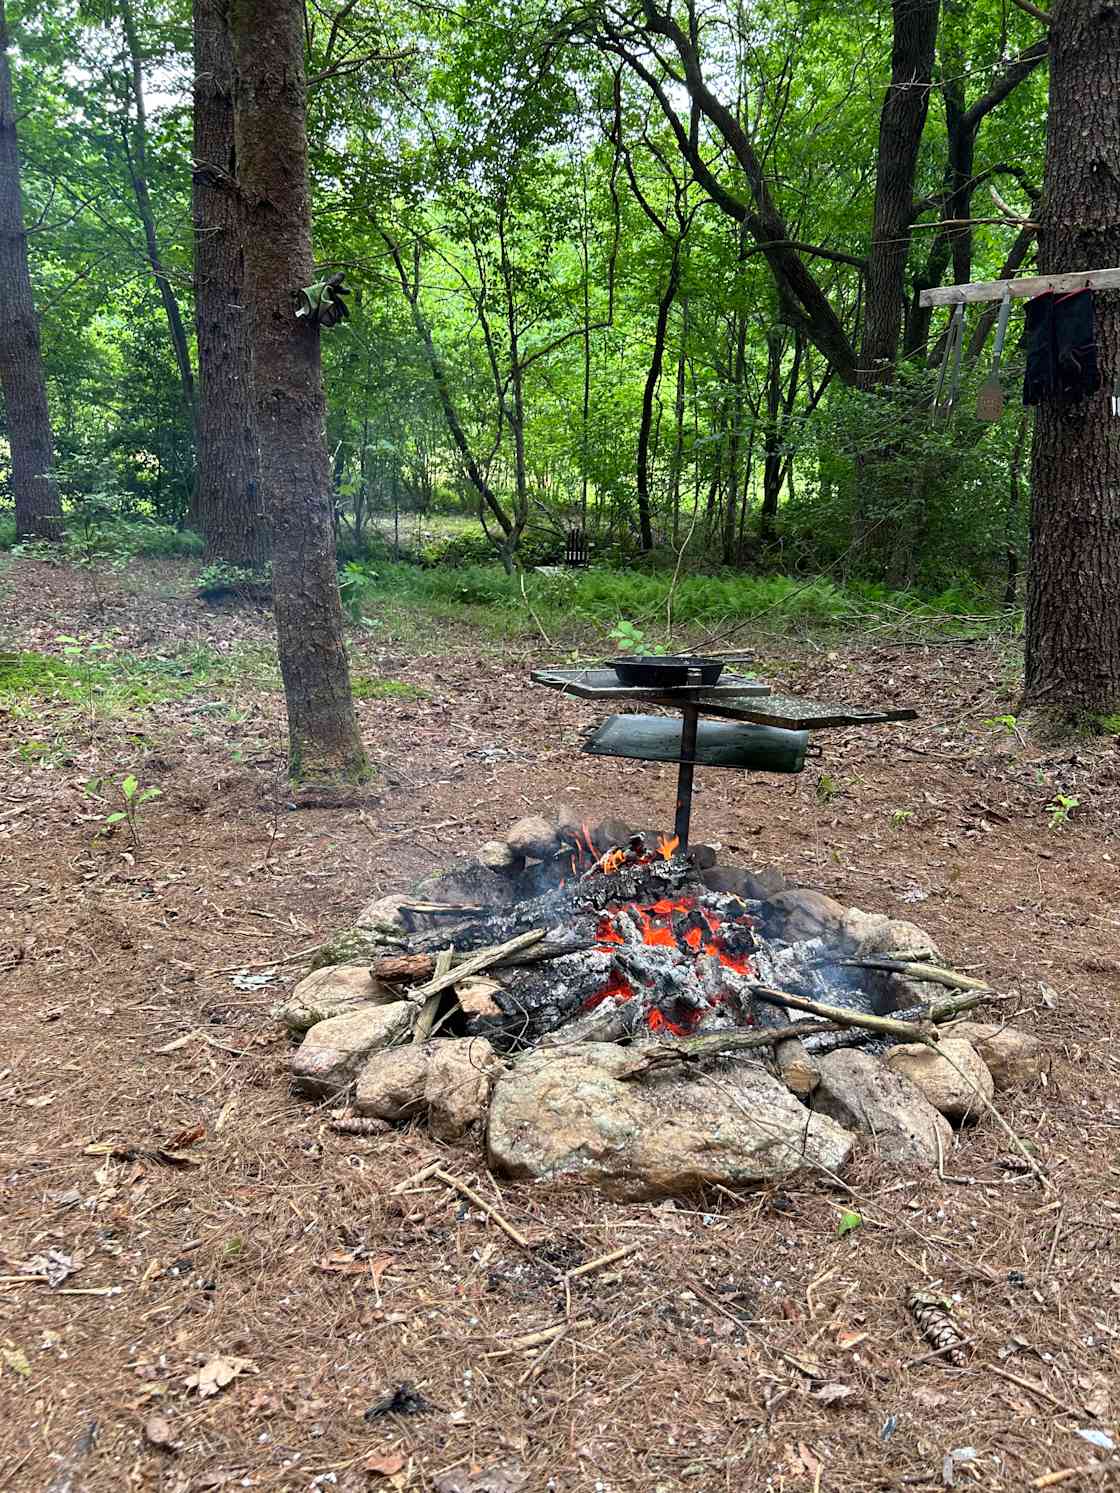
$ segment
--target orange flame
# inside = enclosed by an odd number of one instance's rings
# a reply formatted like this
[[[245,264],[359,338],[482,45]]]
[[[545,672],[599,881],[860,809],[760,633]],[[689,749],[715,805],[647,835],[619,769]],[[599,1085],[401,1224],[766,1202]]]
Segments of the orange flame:
[[[679,837],[675,835],[669,836],[663,834],[658,837],[656,849],[664,859],[670,860],[680,844]]]

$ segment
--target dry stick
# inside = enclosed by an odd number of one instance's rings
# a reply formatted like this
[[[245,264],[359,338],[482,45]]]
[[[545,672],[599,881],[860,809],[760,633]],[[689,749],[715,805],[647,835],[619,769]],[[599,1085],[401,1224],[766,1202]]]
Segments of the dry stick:
[[[442,990],[437,990],[428,996],[418,1016],[413,1030],[412,1039],[413,1043],[423,1043],[430,1035],[442,998]],[[438,954],[435,963],[435,975],[437,979],[447,974],[451,968],[455,950],[450,946]]]
[[[854,967],[900,974],[916,980],[940,984],[952,989],[983,992],[990,991],[991,987],[984,981],[938,966],[918,961],[894,959],[886,956],[868,956],[861,958],[831,958],[814,961],[815,966],[835,966]]]
[[[575,1326],[573,1322],[566,1322],[553,1337],[551,1341],[539,1352],[529,1367],[517,1380],[517,1387],[521,1387],[539,1375],[545,1363],[557,1345],[569,1335]]]
[[[638,1250],[640,1246],[636,1244],[630,1244],[616,1249],[582,1265],[568,1272],[565,1279],[570,1280],[587,1275],[605,1266],[616,1262]]]
[[[567,1328],[577,1323],[565,1322],[548,1328],[524,1334],[503,1341],[503,1347],[483,1353],[485,1360],[508,1357],[548,1343]],[[584,1319],[580,1319],[580,1325],[584,1325]]]
[[[832,1006],[757,983],[751,983],[751,993],[768,1003],[803,1011],[843,1027],[855,1026],[886,1036],[892,1036],[907,1041],[920,1040],[921,1027],[918,1023]],[[961,996],[931,1003],[925,1010],[923,1019],[927,1024],[943,1021],[963,1010],[972,1008],[980,1003],[983,992],[973,991]]]
[[[429,1174],[459,1193],[479,1208],[514,1242],[527,1251],[532,1249],[530,1241],[522,1234],[496,1209],[471,1187],[436,1166],[431,1169]]]
[[[369,966],[370,975],[375,979],[400,983],[431,978],[435,970],[434,956],[426,953],[409,953],[376,957]],[[494,967],[520,966],[549,960],[585,951],[594,947],[594,940],[556,940],[542,939],[540,943],[520,951],[503,956]],[[474,955],[467,953],[455,953],[451,967],[457,969]],[[494,946],[487,946],[487,950],[477,950],[475,954],[493,950]]]
[[[1078,1419],[1082,1418],[1081,1412],[1055,1397],[1041,1385],[1033,1381],[1021,1377],[1001,1367],[991,1364],[986,1364],[985,1369],[1045,1399],[1066,1414]]]
[[[901,1366],[904,1371],[934,1360],[940,1359],[950,1353],[973,1345],[974,1339],[960,1339],[933,1351],[907,1361]]]
[[[672,1042],[659,1043],[633,1049],[638,1059],[633,1066],[616,1074],[617,1078],[624,1081],[640,1077],[650,1070],[672,1062],[695,1062],[733,1052],[748,1051],[770,1046],[790,1038],[800,1038],[820,1032],[829,1032],[837,1029],[834,1023],[815,1024],[804,1022],[797,1022],[756,1032],[719,1032]]]
[[[409,1000],[417,1000],[434,995],[452,986],[460,979],[467,975],[479,972],[491,967],[504,957],[542,941],[545,929],[535,929],[517,936],[500,945],[480,951],[454,968],[438,974],[424,984],[410,991]]]
[[[1120,1468],[1120,1460],[1111,1458],[1106,1461],[1097,1461],[1069,1467],[1040,1476],[1031,1483],[1031,1488],[1041,1490],[1057,1486],[1083,1476],[1099,1476],[1103,1473],[1113,1472]]]

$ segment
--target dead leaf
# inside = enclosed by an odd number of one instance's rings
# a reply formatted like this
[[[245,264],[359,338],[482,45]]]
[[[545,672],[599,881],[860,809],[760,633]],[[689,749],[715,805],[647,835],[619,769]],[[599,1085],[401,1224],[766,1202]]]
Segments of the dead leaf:
[[[406,1463],[406,1459],[403,1455],[396,1453],[388,1453],[383,1455],[373,1456],[366,1460],[364,1466],[366,1471],[372,1473],[387,1477],[391,1477],[402,1470]]]
[[[812,1392],[812,1397],[822,1403],[828,1405],[839,1403],[859,1397],[859,1390],[853,1386],[835,1382],[824,1384]]]
[[[500,1009],[493,997],[496,993],[504,988],[499,982],[486,976],[478,975],[466,977],[455,985],[455,993],[463,1010],[471,1014],[480,1015],[493,1015],[500,1014]]]
[[[185,1129],[178,1133],[168,1144],[167,1148],[161,1148],[173,1153],[183,1150],[206,1137],[206,1128],[204,1123],[200,1122],[193,1126]]]
[[[836,1346],[845,1351],[851,1350],[859,1344],[867,1339],[868,1333],[864,1331],[852,1330],[841,1330],[836,1337]]]
[[[0,1356],[5,1364],[21,1377],[29,1378],[31,1374],[31,1367],[24,1351],[10,1343],[0,1348]]]
[[[234,1356],[216,1355],[209,1359],[197,1373],[188,1377],[185,1382],[187,1390],[197,1389],[200,1397],[208,1397],[216,1394],[240,1375],[248,1373],[259,1374],[259,1368],[253,1360]]]
[[[174,1433],[170,1422],[166,1417],[159,1415],[151,1415],[144,1424],[144,1435],[149,1444],[157,1448],[172,1449],[176,1444]]]

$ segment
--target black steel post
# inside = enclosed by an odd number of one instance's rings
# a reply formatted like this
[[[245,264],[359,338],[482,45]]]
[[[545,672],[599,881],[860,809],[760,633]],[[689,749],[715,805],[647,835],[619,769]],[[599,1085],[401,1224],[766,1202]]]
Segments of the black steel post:
[[[695,706],[683,705],[680,747],[680,760],[674,830],[679,842],[678,850],[683,851],[688,848],[693,789],[694,769],[698,730],[699,712]]]

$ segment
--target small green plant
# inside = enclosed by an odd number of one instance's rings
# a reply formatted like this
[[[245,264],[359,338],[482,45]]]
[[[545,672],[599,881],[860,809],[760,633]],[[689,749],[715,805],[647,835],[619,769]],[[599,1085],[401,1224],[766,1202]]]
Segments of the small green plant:
[[[913,818],[913,811],[897,808],[891,812],[889,821],[892,828],[901,828]]]
[[[859,1228],[863,1222],[862,1214],[853,1210],[843,1210],[837,1225],[837,1236],[842,1238]]]
[[[1052,831],[1057,829],[1066,824],[1074,811],[1080,807],[1080,799],[1076,796],[1056,793],[1053,800],[1045,806],[1050,816],[1048,828]]]
[[[817,802],[823,805],[829,805],[841,792],[840,785],[834,777],[826,772],[822,772],[817,779],[815,791]]]
[[[203,566],[196,577],[196,588],[200,596],[212,596],[230,592],[248,592],[266,589],[271,583],[271,564],[267,564],[258,570],[217,561]]]
[[[126,824],[134,849],[140,850],[139,816],[142,805],[161,795],[162,791],[159,787],[152,785],[141,788],[138,779],[130,773],[118,786],[124,805],[122,810],[113,811],[105,817],[103,824],[103,832],[108,833],[120,823]]]
[[[980,724],[994,731],[1001,731],[1011,735],[1015,734],[1017,727],[1017,717],[1012,714],[1007,714],[984,719]]]
[[[667,650],[663,644],[651,644],[648,640],[645,631],[626,619],[620,619],[611,629],[609,636],[621,653],[645,653],[659,656],[666,654]]]

